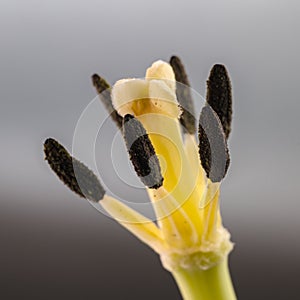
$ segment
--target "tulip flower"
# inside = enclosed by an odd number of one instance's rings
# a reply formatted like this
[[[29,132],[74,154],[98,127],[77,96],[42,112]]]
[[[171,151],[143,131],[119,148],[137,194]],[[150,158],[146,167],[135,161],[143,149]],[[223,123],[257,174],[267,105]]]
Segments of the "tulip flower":
[[[145,78],[123,79],[116,82],[112,88],[104,79],[94,74],[92,78],[101,100],[122,132],[130,159],[137,174],[146,188],[156,215],[156,223],[114,198],[107,195],[97,177],[83,164],[71,156],[63,146],[53,139],[47,139],[44,145],[46,158],[53,170],[65,184],[80,196],[100,204],[113,218],[156,252],[160,256],[163,267],[172,273],[185,300],[231,300],[236,299],[229,272],[227,258],[233,247],[229,232],[223,227],[219,203],[221,182],[227,172],[230,160],[227,143],[231,127],[232,104],[231,85],[226,68],[222,65],[214,65],[208,78],[206,103],[200,114],[197,131],[192,95],[185,70],[179,58],[173,55],[169,63],[158,61],[147,69]]]

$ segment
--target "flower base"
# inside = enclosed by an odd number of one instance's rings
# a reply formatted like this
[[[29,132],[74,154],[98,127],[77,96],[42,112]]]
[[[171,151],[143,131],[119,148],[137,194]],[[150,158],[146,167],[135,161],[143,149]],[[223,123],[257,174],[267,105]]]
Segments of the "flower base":
[[[209,269],[205,270],[198,269],[198,270],[177,269],[177,270],[172,272],[172,274],[175,279],[184,299],[185,300],[236,300],[236,296],[233,287],[230,275],[228,268],[228,263],[226,258],[221,263]]]

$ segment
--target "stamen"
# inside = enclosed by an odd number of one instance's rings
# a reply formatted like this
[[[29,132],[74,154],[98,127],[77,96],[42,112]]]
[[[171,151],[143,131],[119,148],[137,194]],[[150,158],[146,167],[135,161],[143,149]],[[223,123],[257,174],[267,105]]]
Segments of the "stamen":
[[[201,163],[206,173],[208,178],[213,182],[220,182],[225,176],[229,166],[230,160],[229,153],[225,136],[222,127],[222,125],[217,115],[214,111],[210,106],[205,106],[202,110],[200,115],[199,126],[199,151]]]
[[[157,189],[162,186],[164,180],[162,176],[159,161],[157,157],[153,146],[141,122],[140,122],[133,116],[129,114],[124,116],[123,129],[123,133],[124,137],[131,161],[137,174],[141,180],[147,187]]]
[[[44,144],[44,148],[45,158],[48,162],[51,168],[64,183],[74,192],[80,196],[88,199],[94,202],[98,202],[100,200],[104,197],[105,192],[98,179],[94,173],[90,170],[82,163],[70,155],[66,149],[54,139],[48,138]]]
[[[114,108],[112,104],[111,93],[111,88],[109,84],[107,83],[105,79],[96,74],[95,73],[92,77],[92,82],[98,93],[101,101],[110,115],[113,120],[120,129],[122,127],[123,119]]]
[[[176,83],[176,93],[177,99],[180,104],[182,109],[182,113],[180,117],[180,121],[185,131],[190,134],[194,134],[196,131],[196,121],[194,115],[195,115],[193,101],[190,90],[190,84],[184,67],[179,57],[173,55],[170,60],[170,64],[172,67],[175,75]]]
[[[231,84],[229,76],[227,71],[224,65],[215,64],[211,70],[209,78],[207,82],[207,102],[213,109],[217,114],[222,124],[225,135],[228,140],[231,129],[232,111],[232,99]]]

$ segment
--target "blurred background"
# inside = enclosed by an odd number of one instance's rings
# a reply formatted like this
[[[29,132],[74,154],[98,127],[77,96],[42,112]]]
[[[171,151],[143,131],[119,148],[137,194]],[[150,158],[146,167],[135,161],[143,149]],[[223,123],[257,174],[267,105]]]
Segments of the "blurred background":
[[[126,1],[0,0],[0,7],[0,135],[1,147],[0,167],[0,299],[173,299],[181,299],[171,275],[162,269],[158,256],[113,221],[73,194],[56,178],[44,160],[42,144],[47,137],[55,137],[71,151],[75,127],[83,111],[96,95],[89,76],[96,72],[112,83],[121,78],[144,76],[145,69],[156,59],[169,60],[170,56],[175,54],[181,57],[187,69],[192,85],[201,95],[205,95],[206,81],[211,65],[224,62],[230,72],[234,94],[234,119],[230,145],[232,162],[229,173],[222,187],[221,204],[224,224],[230,231],[236,246],[230,257],[232,275],[239,299],[296,299],[299,294],[300,252],[299,184],[300,150],[299,124],[300,6],[298,1],[260,1],[256,0],[198,1],[157,0],[147,1],[130,0]],[[112,193],[132,201],[147,201],[146,194],[128,163],[127,154],[119,135],[111,142],[116,133],[115,127],[99,104],[99,124],[106,123],[96,143],[96,160],[99,173]],[[122,179],[127,178],[131,185],[122,184]],[[116,179],[116,172],[123,175]]]

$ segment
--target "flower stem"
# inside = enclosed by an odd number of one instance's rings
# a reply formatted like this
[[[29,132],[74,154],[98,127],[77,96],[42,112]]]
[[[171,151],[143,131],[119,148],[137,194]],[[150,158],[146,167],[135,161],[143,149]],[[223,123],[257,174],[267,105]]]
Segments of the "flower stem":
[[[184,299],[185,300],[236,300],[236,296],[233,287],[228,267],[227,257],[219,264],[207,270],[192,270],[180,269],[173,272],[172,273],[178,285]]]

